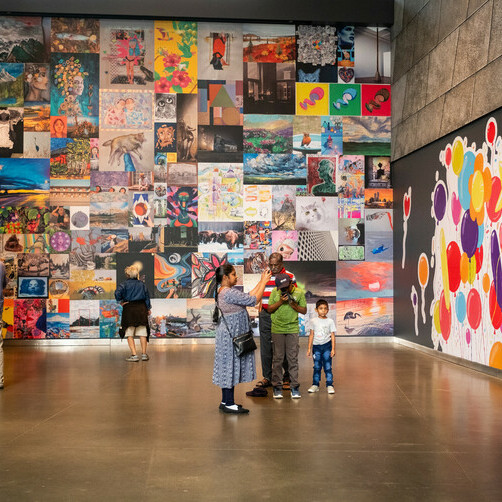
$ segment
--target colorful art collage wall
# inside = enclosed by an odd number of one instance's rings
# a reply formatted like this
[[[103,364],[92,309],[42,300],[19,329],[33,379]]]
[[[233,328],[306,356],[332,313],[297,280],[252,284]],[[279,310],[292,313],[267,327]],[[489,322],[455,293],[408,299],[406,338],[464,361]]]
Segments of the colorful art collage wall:
[[[189,21],[12,17],[0,18],[0,249],[8,272],[3,335],[8,338],[115,338],[122,309],[114,300],[115,286],[125,279],[124,267],[137,262],[152,299],[152,332],[154,337],[188,337],[215,336],[211,316],[215,286],[214,269],[227,261],[237,266],[240,287],[247,291],[255,285],[271,251],[281,253],[307,295],[309,309],[301,322],[303,335],[318,298],[327,298],[340,335],[388,335],[393,333],[392,303],[393,209],[390,164],[390,78],[376,66],[383,46],[390,53],[389,30],[340,26],[208,23]]]
[[[396,293],[395,306],[396,335],[454,356],[502,370],[502,304],[501,231],[502,199],[501,183],[502,171],[502,139],[500,132],[502,113],[500,109],[452,134],[397,162],[394,167],[396,186],[400,187],[395,240],[396,251],[395,262]]]

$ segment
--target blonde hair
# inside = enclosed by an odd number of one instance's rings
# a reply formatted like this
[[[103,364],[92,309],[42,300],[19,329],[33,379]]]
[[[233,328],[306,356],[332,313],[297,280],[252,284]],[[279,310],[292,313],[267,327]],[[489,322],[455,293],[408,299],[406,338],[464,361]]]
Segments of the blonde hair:
[[[136,265],[133,265],[126,267],[124,271],[128,278],[135,279],[133,278],[138,278],[139,274],[139,269]]]

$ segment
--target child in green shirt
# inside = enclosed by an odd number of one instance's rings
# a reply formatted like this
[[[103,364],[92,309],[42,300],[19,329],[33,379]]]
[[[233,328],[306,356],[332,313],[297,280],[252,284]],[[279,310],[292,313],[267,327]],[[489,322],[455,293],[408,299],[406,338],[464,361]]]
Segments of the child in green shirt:
[[[272,380],[274,398],[282,399],[283,374],[282,367],[285,355],[288,362],[291,384],[291,397],[296,400],[302,396],[299,391],[298,372],[299,336],[298,315],[307,313],[305,293],[291,283],[290,275],[285,274],[278,274],[275,280],[276,288],[271,292],[268,305],[268,310],[271,314],[272,322],[271,330],[273,343]]]

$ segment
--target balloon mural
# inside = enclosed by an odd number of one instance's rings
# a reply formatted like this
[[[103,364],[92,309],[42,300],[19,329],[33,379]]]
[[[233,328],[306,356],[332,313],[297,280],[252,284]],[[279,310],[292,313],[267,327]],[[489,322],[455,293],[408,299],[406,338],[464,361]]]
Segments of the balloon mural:
[[[428,284],[432,284],[434,294],[429,311],[432,320],[431,335],[435,350],[440,347],[443,352],[494,367],[502,369],[502,265],[501,261],[502,227],[500,220],[502,212],[502,139],[498,134],[497,121],[492,117],[486,123],[485,140],[479,148],[474,143],[469,146],[468,138],[457,137],[440,152],[439,159],[443,169],[436,173],[436,183],[431,195],[431,216],[436,221],[435,232],[431,242],[431,256],[421,253],[417,265],[417,279],[422,292],[422,320],[425,325],[424,294]],[[416,317],[417,314],[417,289],[412,285],[411,302]],[[410,208],[403,205],[405,224]],[[407,203],[408,192],[403,202]]]

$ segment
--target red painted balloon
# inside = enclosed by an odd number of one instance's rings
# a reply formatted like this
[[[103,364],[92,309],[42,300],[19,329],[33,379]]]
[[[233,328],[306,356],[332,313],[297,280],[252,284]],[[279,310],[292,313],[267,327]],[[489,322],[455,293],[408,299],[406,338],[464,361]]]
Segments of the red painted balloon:
[[[487,134],[486,134],[488,142],[491,144],[494,142],[495,138],[495,130],[496,132],[495,124],[494,122],[490,122],[488,125],[487,130]]]
[[[489,297],[489,305],[490,317],[493,327],[497,330],[502,324],[502,311],[498,304],[494,284],[493,281],[490,288]]]
[[[451,292],[456,292],[459,286],[461,279],[460,269],[460,265],[461,253],[458,244],[454,241],[449,243],[446,251],[447,257],[447,263],[449,279],[449,287]]]
[[[482,308],[481,301],[479,293],[476,289],[470,289],[467,299],[467,315],[470,326],[475,330],[477,329],[480,323],[481,319]]]
[[[482,245],[476,250],[475,254],[476,264],[476,273],[479,273],[480,270],[482,265],[483,259],[483,247]]]
[[[445,300],[444,291],[442,291],[440,298],[439,319],[441,331],[441,335],[442,335],[445,341],[447,341],[450,335],[451,325],[451,310],[447,309]]]
[[[447,166],[450,166],[452,158],[452,151],[450,147],[449,146],[446,150],[445,155],[445,162]]]

